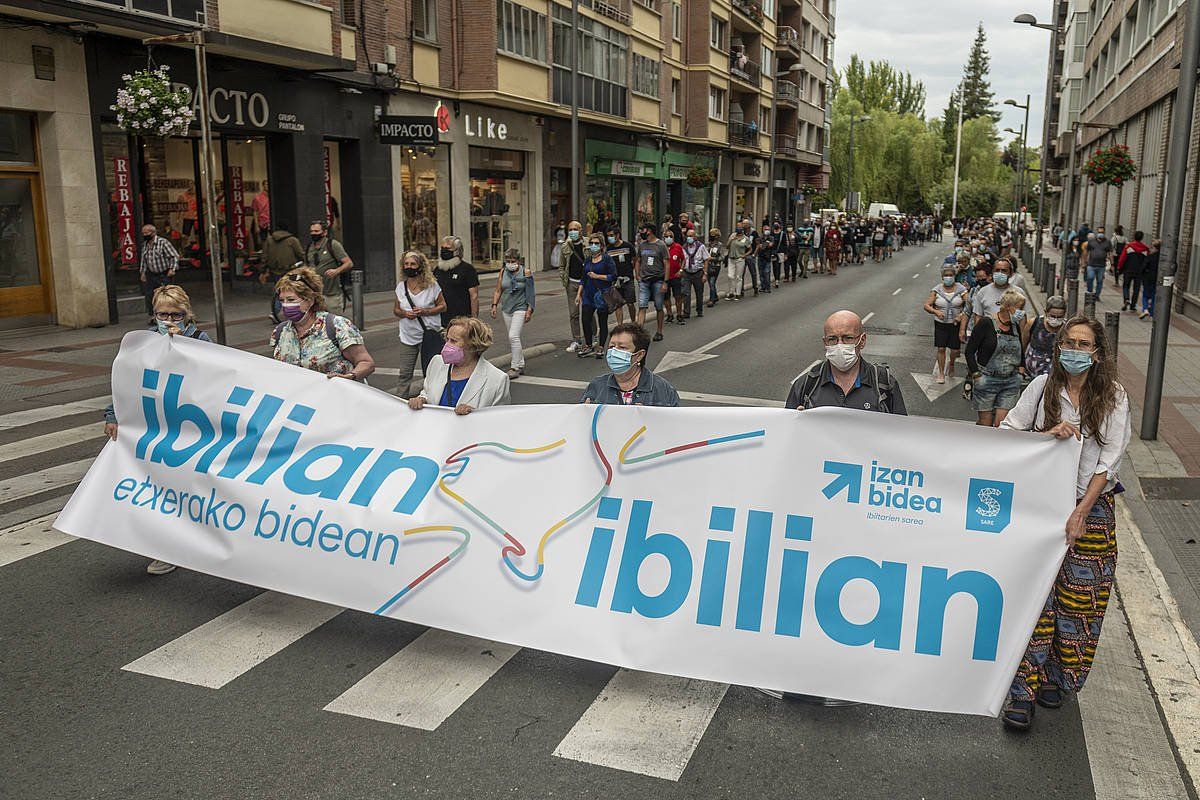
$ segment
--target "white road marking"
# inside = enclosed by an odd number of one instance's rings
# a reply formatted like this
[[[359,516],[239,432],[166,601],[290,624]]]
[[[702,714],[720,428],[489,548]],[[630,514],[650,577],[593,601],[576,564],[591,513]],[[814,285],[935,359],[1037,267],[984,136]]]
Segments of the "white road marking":
[[[519,651],[520,647],[430,628],[326,706],[327,711],[426,730],[435,730],[460,707]]]
[[[26,558],[62,545],[74,540],[71,536],[52,529],[53,520],[58,516],[57,512],[0,531],[0,567],[6,566]]]
[[[862,323],[865,324],[872,318],[875,316],[875,312],[869,312],[866,316],[862,318]]]
[[[892,296],[895,296],[902,292],[902,287],[900,287],[895,290],[892,294]]]
[[[343,610],[337,607],[288,595],[267,591],[157,649],[124,666],[124,670],[215,689],[220,688],[330,620]]]
[[[738,328],[692,351],[695,353],[706,353],[742,334],[748,332],[748,329]]]
[[[912,276],[914,280],[920,277],[920,273],[917,273]]]
[[[4,463],[69,445],[77,444],[87,441],[103,438],[103,421],[98,421],[74,428],[32,437],[5,445],[0,448],[0,463]]]
[[[0,504],[22,499],[48,490],[70,485],[79,482],[94,460],[90,458],[58,465],[26,475],[21,475],[0,483]]]
[[[111,397],[105,396],[56,405],[10,412],[0,416],[0,431],[82,413],[101,410],[107,407],[111,401]]]
[[[621,669],[559,744],[553,754],[559,757],[674,781],[678,781],[717,710],[728,685]]]
[[[740,396],[733,396],[699,392],[677,391],[681,399],[714,404],[743,406],[750,407],[781,407],[785,404],[780,400]],[[536,376],[526,374],[513,381],[514,385],[527,384],[555,388],[582,390],[587,387],[587,383],[582,381]]]
[[[655,373],[660,373],[679,368],[689,366],[719,357],[709,352],[724,343],[746,332],[749,329],[736,329],[692,351],[683,352],[677,351],[667,351],[654,368]]]
[[[922,391],[930,402],[934,401],[961,385],[965,380],[961,377],[949,377],[944,384],[937,384],[932,375],[926,372],[919,373],[913,372],[911,374],[914,381]]]

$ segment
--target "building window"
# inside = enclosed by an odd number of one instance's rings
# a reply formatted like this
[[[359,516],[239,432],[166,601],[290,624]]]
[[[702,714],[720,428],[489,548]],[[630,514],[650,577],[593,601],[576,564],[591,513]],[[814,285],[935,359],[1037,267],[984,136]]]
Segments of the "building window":
[[[497,10],[497,43],[500,51],[542,63],[546,63],[546,16],[531,9],[507,0],[500,0]]]
[[[357,27],[357,4],[358,0],[342,0],[341,5],[341,21],[344,26]]]
[[[661,61],[643,56],[635,53],[632,57],[633,72],[631,90],[635,93],[658,99],[660,95],[660,77]]]
[[[674,40],[681,41],[682,37],[682,11],[680,2],[672,2],[672,33]]]
[[[671,83],[671,110],[673,114],[681,114],[680,95],[680,91],[681,85],[680,80],[676,78],[672,78]]]
[[[761,45],[760,52],[761,70],[764,75],[774,76],[773,65],[773,51],[766,45]]]
[[[712,15],[710,27],[710,43],[712,47],[723,51],[727,50],[727,44],[728,22]]]
[[[1074,19],[1072,39],[1073,54],[1072,55],[1072,61],[1078,63],[1083,63],[1086,57],[1087,37],[1087,13],[1080,12],[1074,15]]]
[[[626,117],[627,104],[628,56],[629,36],[589,18],[580,17],[576,40],[579,46],[579,107],[605,114]],[[572,64],[571,39],[571,9],[554,5],[553,10],[553,70],[552,91],[553,101],[563,105],[571,105],[571,68]]]
[[[437,35],[436,25],[437,7],[436,0],[413,0],[413,37],[432,42],[436,41]]]
[[[775,17],[775,4],[774,0],[762,0],[762,9],[764,18],[773,20]]]
[[[708,114],[710,118],[721,121],[725,120],[726,116],[726,90],[718,87],[710,86],[709,91],[708,110]]]
[[[762,107],[760,110],[759,127],[761,132],[769,135],[771,132],[771,113],[769,108]]]

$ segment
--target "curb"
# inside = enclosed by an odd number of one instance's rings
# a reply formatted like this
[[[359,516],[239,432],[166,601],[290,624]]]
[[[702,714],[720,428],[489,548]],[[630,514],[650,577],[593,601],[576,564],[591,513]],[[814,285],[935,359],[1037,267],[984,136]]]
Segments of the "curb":
[[[558,349],[558,345],[551,342],[546,342],[526,348],[522,351],[526,361],[547,354],[554,352]],[[511,365],[512,359],[511,353],[495,357],[488,360],[495,366],[502,369],[506,369]]]

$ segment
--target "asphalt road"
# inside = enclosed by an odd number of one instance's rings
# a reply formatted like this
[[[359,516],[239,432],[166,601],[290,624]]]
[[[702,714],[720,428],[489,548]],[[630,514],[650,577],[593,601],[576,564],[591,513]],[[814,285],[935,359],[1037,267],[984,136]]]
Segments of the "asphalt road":
[[[258,589],[182,570],[158,578],[145,574],[146,559],[85,541],[57,541],[36,518],[59,509],[73,486],[68,465],[94,457],[101,445],[96,411],[51,406],[41,422],[0,415],[0,692],[0,799],[74,798],[430,798],[573,797],[634,798],[958,798],[995,797],[1090,798],[1096,796],[1079,704],[1039,715],[1033,736],[1009,735],[996,720],[863,706],[830,709],[772,699],[746,687],[643,687],[651,701],[680,692],[682,704],[650,702],[621,728],[602,708],[623,681],[638,680],[609,666],[531,650],[518,650],[505,661],[485,645],[467,647],[473,658],[499,662],[431,728],[325,710],[361,680],[408,648],[425,651],[430,682],[430,703],[463,682],[456,659],[441,659],[432,634],[417,625],[269,597]],[[666,371],[689,404],[782,402],[792,378],[821,355],[820,325],[827,314],[844,307],[869,315],[867,356],[887,362],[899,377],[911,413],[965,420],[974,418],[955,387],[931,401],[918,382],[933,366],[931,323],[919,307],[936,279],[944,247],[909,248],[884,264],[845,267],[837,277],[813,277],[767,296],[719,305],[685,327],[671,327],[649,361],[710,346],[713,358]],[[604,363],[559,351],[529,362],[528,375],[513,384],[514,403],[576,402],[582,382],[604,371]],[[545,285],[539,312],[526,343],[565,338],[565,303]],[[585,717],[614,743],[582,758],[568,746]],[[367,341],[380,365],[387,365],[394,334],[388,326],[374,325]],[[58,399],[62,403],[106,395],[109,387],[101,382]],[[146,661],[167,660],[179,671],[174,678],[159,677]],[[704,696],[712,707],[695,720],[688,699]],[[271,613],[248,611],[263,601],[280,602]],[[224,669],[218,687],[201,684]]]

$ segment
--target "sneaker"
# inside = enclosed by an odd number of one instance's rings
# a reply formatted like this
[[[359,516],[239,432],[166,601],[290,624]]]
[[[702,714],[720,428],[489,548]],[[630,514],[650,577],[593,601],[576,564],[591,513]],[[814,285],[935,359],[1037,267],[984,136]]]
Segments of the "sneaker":
[[[665,318],[665,322],[669,324],[675,322],[675,316],[673,315],[667,315]]]
[[[657,342],[663,340],[663,334],[660,332],[656,332],[652,338],[652,341]]]
[[[696,317],[698,318],[702,318],[704,314],[702,310],[697,310]]]
[[[598,360],[604,359],[606,355],[604,349],[598,347],[594,349],[594,358]]]
[[[678,318],[675,323],[679,326],[684,326],[686,323],[684,319],[682,318]]]
[[[1144,319],[1150,316],[1148,311],[1146,310],[1142,310],[1139,315],[1139,319]]]
[[[169,563],[159,560],[154,560],[147,566],[146,573],[153,575],[163,575],[175,570],[177,567]]]
[[[506,372],[510,380],[515,380],[523,374],[523,368],[511,368]]]
[[[773,282],[774,289],[775,288],[779,288],[780,286],[780,282],[777,278]]]
[[[592,355],[593,351],[592,347],[587,345],[583,345],[578,348],[575,353],[578,358],[585,358]]]
[[[570,343],[566,349],[567,352],[576,352],[580,346],[578,342],[574,342]]]

